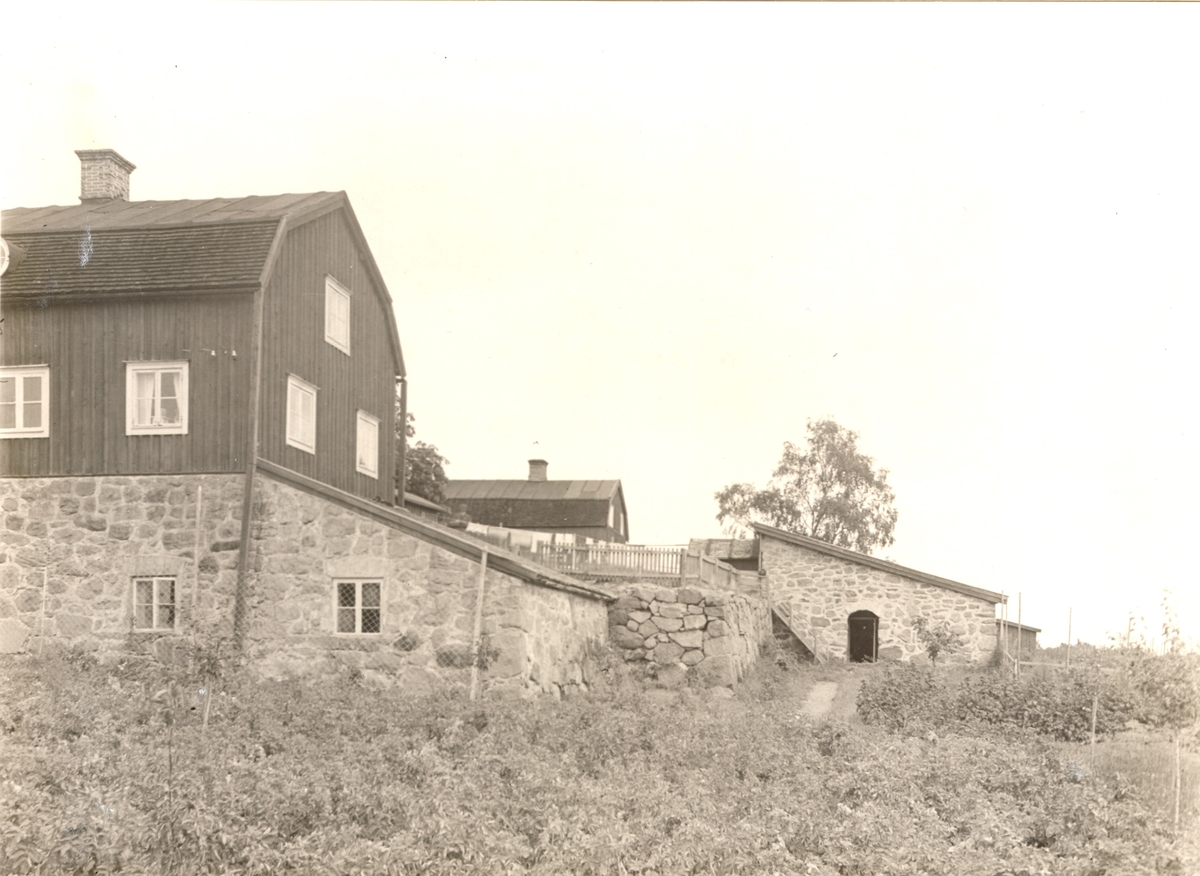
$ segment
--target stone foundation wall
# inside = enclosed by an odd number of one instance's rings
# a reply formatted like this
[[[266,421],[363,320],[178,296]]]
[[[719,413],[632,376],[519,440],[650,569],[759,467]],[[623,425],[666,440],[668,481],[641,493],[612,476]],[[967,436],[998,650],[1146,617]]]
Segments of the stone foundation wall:
[[[610,639],[627,661],[646,661],[659,683],[672,686],[693,677],[706,686],[734,686],[757,660],[763,644],[771,635],[770,613],[766,599],[755,596],[705,590],[689,587],[677,588],[641,584],[630,586],[609,610]]]
[[[948,662],[971,662],[988,660],[996,649],[995,606],[986,600],[893,573],[824,554],[790,543],[765,537],[761,541],[761,555],[773,603],[789,602],[800,624],[808,623],[816,648],[835,660],[848,658],[848,616],[854,611],[869,610],[879,617],[879,659],[902,660],[925,654],[910,623],[922,615],[936,624],[944,620],[964,641],[964,648],[940,658]]]
[[[132,635],[141,645],[152,645],[163,633],[133,631],[133,576],[168,575],[176,577],[177,629],[187,630],[202,626],[229,633],[229,607],[236,579],[243,477],[239,475],[189,475],[185,476],[87,477],[0,479],[0,654],[42,648],[46,643],[81,644],[101,650],[125,647]]]
[[[253,553],[256,579],[250,595],[248,657],[264,675],[311,675],[351,667],[375,683],[400,685],[418,692],[448,685],[466,685],[470,681],[472,640],[478,589],[479,564],[399,530],[379,520],[265,476],[256,485]],[[606,644],[606,606],[603,601],[533,584],[490,569],[486,572],[483,608],[484,661],[481,677],[484,688],[563,693],[590,683],[595,654]],[[336,633],[334,581],[364,579],[381,582],[381,632],[366,634]]]
[[[48,642],[116,653],[132,646],[165,655],[187,637],[216,638],[231,636],[244,475],[219,475],[0,479],[0,653],[39,650]],[[403,685],[416,691],[470,682],[479,564],[372,517],[259,473],[253,505],[248,591],[246,656],[254,669],[266,676],[329,674],[350,668],[372,682]],[[595,657],[607,644],[607,609],[605,601],[533,584],[489,568],[483,605],[484,687],[562,693],[587,685],[595,668]],[[344,635],[336,631],[335,581],[364,579],[381,582],[381,632]],[[173,631],[134,631],[133,580],[136,576],[174,576],[176,621]]]

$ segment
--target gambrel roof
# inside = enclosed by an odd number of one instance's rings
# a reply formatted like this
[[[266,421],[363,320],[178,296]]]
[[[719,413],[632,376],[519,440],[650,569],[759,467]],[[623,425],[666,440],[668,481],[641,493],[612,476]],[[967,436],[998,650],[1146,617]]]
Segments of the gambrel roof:
[[[392,315],[391,298],[344,191],[270,196],[161,201],[89,200],[75,205],[9,209],[0,214],[0,235],[20,252],[21,259],[0,278],[0,293],[9,298],[140,296],[254,291],[269,280],[282,235],[291,228],[335,210],[342,210],[386,311]],[[405,372],[394,318],[388,321],[397,375]]]

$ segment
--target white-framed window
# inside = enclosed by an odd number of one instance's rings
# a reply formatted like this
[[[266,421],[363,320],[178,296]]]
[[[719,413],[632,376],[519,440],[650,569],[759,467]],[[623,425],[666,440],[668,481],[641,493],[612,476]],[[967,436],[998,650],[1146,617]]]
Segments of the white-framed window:
[[[126,435],[188,434],[188,361],[173,361],[169,362],[126,362]]]
[[[327,276],[325,295],[325,341],[348,355],[350,354],[350,314],[351,294],[349,290],[333,278]]]
[[[148,576],[133,578],[133,602],[134,608],[133,625],[135,630],[154,631],[174,631],[176,627],[176,578],[167,576]]]
[[[286,443],[299,449],[315,454],[317,388],[294,375],[288,375]]]
[[[357,456],[356,467],[358,472],[373,478],[378,478],[379,438],[380,423],[379,419],[359,409],[357,413]]]
[[[45,365],[0,368],[0,438],[40,438],[49,436],[49,367]]]
[[[343,580],[334,582],[334,593],[336,620],[336,632],[340,634],[371,634],[381,632],[381,582],[376,580]]]

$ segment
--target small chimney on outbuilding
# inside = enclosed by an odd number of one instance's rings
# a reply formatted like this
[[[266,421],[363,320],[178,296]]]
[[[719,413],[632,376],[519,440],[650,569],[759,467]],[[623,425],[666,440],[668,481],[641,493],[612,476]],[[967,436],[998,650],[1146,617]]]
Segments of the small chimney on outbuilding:
[[[80,200],[84,202],[99,200],[121,200],[128,201],[130,197],[130,174],[136,169],[134,165],[112,149],[101,149],[97,150],[75,150],[81,162],[81,189]]]
[[[529,462],[529,473],[528,480],[542,482],[547,481],[548,461],[541,459],[531,459]]]

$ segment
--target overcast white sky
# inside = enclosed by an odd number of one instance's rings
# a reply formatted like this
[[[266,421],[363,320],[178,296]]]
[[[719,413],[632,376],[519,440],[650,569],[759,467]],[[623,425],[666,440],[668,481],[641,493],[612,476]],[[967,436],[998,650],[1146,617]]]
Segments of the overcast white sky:
[[[440,447],[455,478],[524,478],[530,456],[548,458],[551,478],[621,478],[636,543],[674,543],[719,534],[712,493],[731,481],[765,482],[786,440],[803,442],[806,419],[830,416],[861,434],[861,447],[890,471],[900,516],[891,560],[1015,597],[1047,645],[1066,639],[1068,608],[1074,608],[1074,637],[1100,643],[1135,611],[1156,628],[1162,588],[1172,588],[1188,636],[1200,636],[1200,593],[1193,541],[1200,519],[1196,421],[1200,214],[1200,4],[661,5],[161,4],[6,9],[0,204],[6,207],[77,203],[79,148],[114,148],[134,163],[133,200],[347,190],[394,299],[419,437]]]

